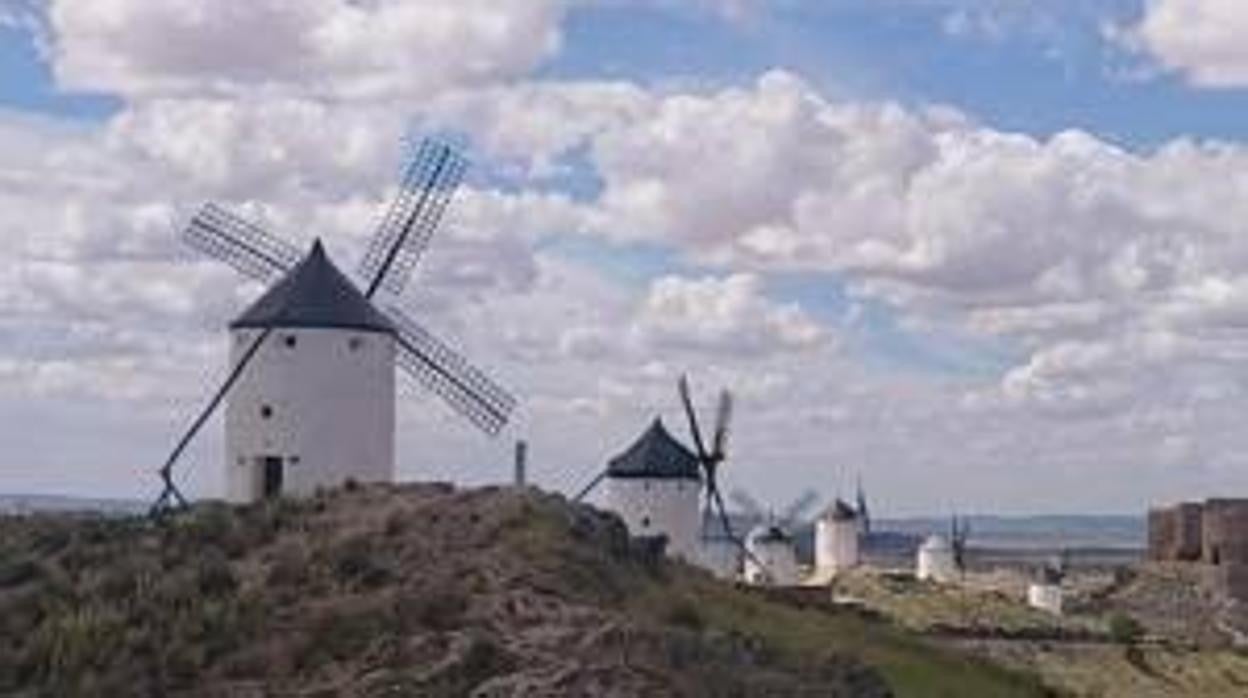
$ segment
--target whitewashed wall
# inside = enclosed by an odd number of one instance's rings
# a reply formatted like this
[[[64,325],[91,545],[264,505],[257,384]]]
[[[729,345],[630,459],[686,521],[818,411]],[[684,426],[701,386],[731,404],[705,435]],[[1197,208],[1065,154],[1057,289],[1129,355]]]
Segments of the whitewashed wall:
[[[1033,583],[1028,586],[1028,603],[1032,607],[1060,616],[1063,612],[1063,590],[1060,584]]]
[[[776,541],[760,541],[749,538],[746,544],[750,554],[744,559],[745,580],[752,584],[784,587],[798,585],[800,575],[794,547],[791,543]]]
[[[352,330],[299,328],[273,331],[226,400],[226,470],[227,498],[234,502],[252,502],[262,496],[263,472],[256,460],[263,456],[281,456],[285,466],[283,493],[297,495],[310,494],[319,486],[335,486],[350,477],[362,482],[394,480],[395,384],[395,343],[390,335]],[[236,363],[261,330],[234,330],[231,361]],[[270,416],[264,416],[264,406],[271,408]]]
[[[916,573],[917,578],[921,580],[931,580],[943,583],[949,583],[955,581],[958,575],[953,551],[948,542],[941,538],[934,536],[928,538],[920,547],[917,554]]]
[[[815,565],[817,573],[821,576],[834,573],[857,566],[859,562],[859,536],[860,526],[858,520],[835,520],[827,516],[817,519],[815,531]]]
[[[691,562],[700,561],[700,511],[699,507],[701,482],[691,479],[608,478],[606,482],[605,506],[622,518],[633,536],[650,536],[664,534],[668,536],[668,553]]]

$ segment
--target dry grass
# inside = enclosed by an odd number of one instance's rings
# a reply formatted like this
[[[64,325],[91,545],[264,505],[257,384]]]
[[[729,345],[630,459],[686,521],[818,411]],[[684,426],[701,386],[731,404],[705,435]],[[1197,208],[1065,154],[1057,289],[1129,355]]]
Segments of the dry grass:
[[[538,492],[491,489],[457,491],[448,486],[357,487],[301,501],[277,501],[239,509],[207,504],[157,526],[142,520],[77,520],[49,517],[0,520],[0,694],[18,696],[234,695],[451,696],[569,695],[666,696],[871,696],[889,693],[881,677],[901,696],[1044,696],[1032,680],[922,643],[901,630],[822,608],[804,608],[723,585],[701,572],[658,559],[632,547],[619,520]]]

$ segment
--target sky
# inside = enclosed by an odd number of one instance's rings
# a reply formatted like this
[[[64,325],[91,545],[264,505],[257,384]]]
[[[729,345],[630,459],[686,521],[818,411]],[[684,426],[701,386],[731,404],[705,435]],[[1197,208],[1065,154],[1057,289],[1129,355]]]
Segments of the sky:
[[[227,323],[263,290],[181,245],[177,232],[201,203],[215,200],[303,247],[319,236],[343,269],[354,269],[415,140],[435,134],[463,148],[473,166],[402,304],[521,399],[513,424],[491,440],[415,385],[400,388],[400,477],[477,484],[507,480],[514,440],[530,442],[530,479],[547,488],[574,492],[658,416],[687,439],[674,382],[687,372],[707,419],[721,387],[738,397],[724,484],[780,509],[811,487],[828,500],[862,480],[878,514],[1138,512],[1159,501],[1248,494],[1248,382],[1248,43],[1248,5],[1234,0],[316,0],[302,1],[0,0],[0,492],[148,498],[159,488],[154,472],[227,369]],[[178,468],[186,490],[203,498],[222,493],[221,425],[212,421]]]

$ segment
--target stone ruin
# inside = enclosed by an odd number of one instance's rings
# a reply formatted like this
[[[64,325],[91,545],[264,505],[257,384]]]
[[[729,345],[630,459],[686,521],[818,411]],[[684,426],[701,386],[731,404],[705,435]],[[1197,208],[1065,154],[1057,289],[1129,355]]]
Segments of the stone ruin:
[[[1148,517],[1148,558],[1156,562],[1185,563],[1204,567],[1206,580],[1212,589],[1223,596],[1242,602],[1248,602],[1248,499],[1215,499],[1198,502],[1186,502],[1169,507],[1150,510]]]

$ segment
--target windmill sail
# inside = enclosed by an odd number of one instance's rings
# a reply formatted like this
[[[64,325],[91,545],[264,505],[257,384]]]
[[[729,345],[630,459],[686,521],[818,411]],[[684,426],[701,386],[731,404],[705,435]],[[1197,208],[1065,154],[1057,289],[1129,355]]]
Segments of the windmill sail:
[[[733,489],[729,494],[729,498],[742,510],[751,516],[757,518],[766,518],[766,513],[764,507],[756,500],[746,492],[740,489]]]
[[[462,179],[467,163],[461,156],[448,146],[433,140],[425,140],[405,170],[398,193],[388,209],[361,262],[359,272],[367,287],[366,296],[373,297],[379,288],[398,296],[404,290],[413,270],[429,243]]]
[[[214,203],[207,203],[199,210],[184,230],[183,237],[188,245],[229,265],[239,272],[257,281],[266,282],[285,274],[301,260],[303,254],[293,244],[234,214]]]
[[[779,520],[783,524],[789,526],[793,526],[797,524],[799,520],[805,517],[811,507],[819,501],[819,496],[818,492],[812,489],[807,489],[784,510]]]
[[[516,403],[515,398],[492,381],[484,372],[473,366],[460,354],[447,346],[398,308],[392,306],[387,308],[387,313],[398,329],[398,364],[410,375],[427,388],[438,395],[453,408],[487,433],[495,434],[506,424]]]
[[[732,393],[725,389],[721,391],[717,410],[716,427],[713,437],[712,452],[722,459],[726,451],[733,405]]]

